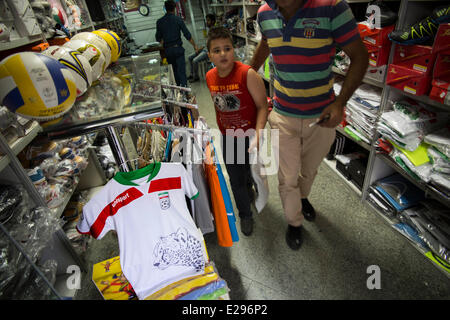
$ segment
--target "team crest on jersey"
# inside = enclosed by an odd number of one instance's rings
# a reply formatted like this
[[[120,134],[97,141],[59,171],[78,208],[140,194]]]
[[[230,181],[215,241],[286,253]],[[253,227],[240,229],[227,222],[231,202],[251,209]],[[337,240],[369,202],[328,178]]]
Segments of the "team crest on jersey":
[[[320,23],[318,20],[314,19],[307,19],[303,21],[302,20],[302,24],[304,29],[304,34],[305,38],[313,38],[315,35],[315,30]]]
[[[163,192],[158,194],[160,205],[162,210],[166,210],[170,208],[170,202],[169,193],[167,192]]]

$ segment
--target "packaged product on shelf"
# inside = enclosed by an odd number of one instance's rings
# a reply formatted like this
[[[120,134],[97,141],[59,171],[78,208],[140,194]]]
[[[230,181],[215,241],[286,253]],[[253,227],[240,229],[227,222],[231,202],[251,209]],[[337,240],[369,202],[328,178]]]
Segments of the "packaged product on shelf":
[[[431,132],[424,137],[424,141],[429,144],[434,146],[435,147],[448,158],[450,158],[450,126],[448,125],[443,128],[436,131]]]
[[[406,100],[405,101],[395,102],[392,111],[384,112],[381,116],[381,120],[378,129],[381,134],[389,138],[402,147],[408,150],[412,151],[416,150],[425,137],[425,135],[446,125],[448,121],[449,115],[448,113],[433,110],[420,103],[414,101]]]
[[[404,211],[400,216],[401,220],[408,224],[417,230],[420,238],[427,244],[430,249],[442,259],[447,264],[447,268],[450,272],[450,220],[448,217],[448,209],[436,201],[427,200],[420,203],[419,205]]]
[[[375,182],[372,186],[376,190],[375,194],[379,196],[383,197],[384,201],[388,203],[392,207],[394,213],[399,213],[406,209],[416,205],[422,200],[424,199],[424,195],[422,191],[411,183],[405,178],[398,173],[392,175],[379,180]]]

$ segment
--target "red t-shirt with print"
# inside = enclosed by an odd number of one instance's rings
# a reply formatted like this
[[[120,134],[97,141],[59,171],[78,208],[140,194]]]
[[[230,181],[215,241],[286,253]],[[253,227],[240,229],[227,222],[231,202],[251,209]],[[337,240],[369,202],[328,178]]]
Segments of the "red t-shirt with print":
[[[248,71],[251,67],[235,60],[233,69],[227,77],[221,78],[218,74],[217,68],[210,70],[206,75],[206,81],[213,100],[216,112],[216,118],[219,129],[225,136],[227,128],[235,130],[241,129],[245,132],[248,129],[254,129],[256,124],[256,107],[252,97],[249,92],[247,86],[247,77]]]

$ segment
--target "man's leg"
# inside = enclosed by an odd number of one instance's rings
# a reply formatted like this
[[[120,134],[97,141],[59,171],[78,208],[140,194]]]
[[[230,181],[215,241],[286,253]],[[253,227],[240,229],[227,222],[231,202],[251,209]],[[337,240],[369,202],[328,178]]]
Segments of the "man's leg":
[[[182,52],[177,58],[177,63],[176,61],[177,66],[179,79],[179,83],[178,85],[183,87],[187,87],[186,65],[185,59],[184,50],[182,47]]]
[[[279,160],[278,178],[279,182],[279,192],[286,219],[289,225],[296,227],[300,226],[303,221],[303,216],[301,212],[300,187],[298,183],[298,175],[300,171],[301,151],[301,141],[299,128],[301,119],[281,115],[275,111],[272,111],[269,116],[269,121],[271,128],[279,130],[279,142],[278,146]]]
[[[308,125],[317,119],[304,119],[302,125],[302,135],[301,158],[301,168],[298,181],[301,192],[301,198],[305,199],[309,196],[311,189],[313,183],[318,171],[318,169],[322,161],[329,151],[332,144],[335,138],[336,133],[334,128],[324,128],[316,125],[310,128]]]

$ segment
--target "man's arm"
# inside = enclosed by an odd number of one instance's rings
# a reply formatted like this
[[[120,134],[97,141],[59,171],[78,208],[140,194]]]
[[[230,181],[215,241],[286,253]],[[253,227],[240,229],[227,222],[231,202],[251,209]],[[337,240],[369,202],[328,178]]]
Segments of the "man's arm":
[[[268,45],[267,40],[263,38],[259,43],[257,46],[251,62],[250,65],[254,70],[258,71],[261,66],[262,66],[269,55],[270,53],[270,49]]]
[[[187,28],[183,20],[179,19],[180,24],[180,28],[184,36],[191,44],[193,46],[196,53],[198,52],[198,47],[197,47],[191,34]]]
[[[369,56],[366,48],[360,38],[342,47],[343,51],[349,56],[351,62],[348,70],[340,93],[336,100],[326,108],[325,108],[320,117],[321,120],[327,113],[330,114],[330,119],[322,124],[320,125],[324,127],[334,128],[342,121],[344,113],[344,107],[355,91],[360,85],[368,67]]]
[[[267,121],[268,115],[268,107],[267,102],[266,89],[264,83],[262,79],[255,70],[249,69],[247,76],[247,87],[250,94],[251,95],[256,106],[256,127],[255,125],[256,133],[256,140],[254,140],[255,143],[258,142],[258,144],[254,146],[250,145],[249,150],[250,150],[256,147],[259,149],[260,134],[259,130],[264,129]]]

